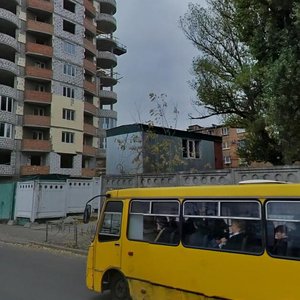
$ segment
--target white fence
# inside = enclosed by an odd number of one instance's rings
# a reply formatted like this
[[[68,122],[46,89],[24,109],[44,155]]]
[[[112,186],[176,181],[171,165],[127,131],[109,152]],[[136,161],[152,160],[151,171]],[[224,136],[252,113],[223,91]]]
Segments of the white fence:
[[[83,179],[69,179],[65,181],[52,181],[38,180],[22,182],[17,182],[15,201],[15,211],[14,218],[26,218],[33,222],[37,219],[60,218],[75,213],[82,213],[84,210],[86,202],[93,197],[101,193],[101,182],[100,178],[94,178],[89,180]],[[99,198],[91,203],[93,208],[96,209],[99,207]]]

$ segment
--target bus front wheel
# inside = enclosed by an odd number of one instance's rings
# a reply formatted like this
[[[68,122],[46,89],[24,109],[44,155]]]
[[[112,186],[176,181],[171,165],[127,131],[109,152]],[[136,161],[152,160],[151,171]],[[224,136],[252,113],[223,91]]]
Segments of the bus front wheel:
[[[112,300],[129,300],[131,299],[130,296],[128,284],[125,278],[121,275],[120,274],[116,274],[113,278],[111,284],[111,296]]]

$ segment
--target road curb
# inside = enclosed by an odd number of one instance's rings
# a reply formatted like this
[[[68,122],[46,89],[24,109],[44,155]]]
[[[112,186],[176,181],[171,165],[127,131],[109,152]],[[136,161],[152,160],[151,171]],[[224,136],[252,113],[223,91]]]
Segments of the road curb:
[[[30,245],[28,246],[32,245],[40,247],[48,248],[62,251],[71,252],[75,254],[84,255],[82,256],[87,256],[88,252],[87,250],[78,249],[65,247],[63,246],[53,244],[37,242],[33,241],[22,242],[20,241],[12,241],[4,240],[0,239],[0,242],[7,244],[19,245],[23,246]]]
[[[38,246],[43,247],[59,250],[70,252],[77,254],[78,254],[82,255],[87,256],[88,251],[86,250],[71,248],[58,245],[46,243],[43,243],[30,241],[29,244]]]

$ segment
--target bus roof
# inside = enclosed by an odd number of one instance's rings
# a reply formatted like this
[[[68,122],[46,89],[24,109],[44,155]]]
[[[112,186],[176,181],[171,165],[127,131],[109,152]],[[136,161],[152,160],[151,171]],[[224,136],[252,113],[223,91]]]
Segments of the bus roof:
[[[165,187],[135,188],[114,190],[107,192],[109,198],[121,198],[125,199],[138,198],[174,198],[203,197],[207,197],[211,198],[216,197],[220,198],[235,197],[251,197],[256,198],[277,197],[282,199],[284,197],[300,197],[300,183],[290,184],[266,183],[256,183],[252,184],[228,185],[212,185],[190,186]]]

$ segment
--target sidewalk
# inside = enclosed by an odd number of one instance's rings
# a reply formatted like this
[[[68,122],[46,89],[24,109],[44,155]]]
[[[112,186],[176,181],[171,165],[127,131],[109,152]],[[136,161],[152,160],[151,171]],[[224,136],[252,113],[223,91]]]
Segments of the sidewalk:
[[[66,224],[63,227],[54,225],[62,223],[57,220],[52,223],[50,222],[48,226],[48,234],[46,234],[46,223],[39,224],[37,223],[28,223],[24,226],[20,225],[16,225],[0,224],[0,241],[8,243],[23,244],[31,244],[63,250],[85,255],[87,254],[88,247],[93,237],[96,226],[96,222],[92,222],[89,224],[76,224],[76,230],[74,225]]]

